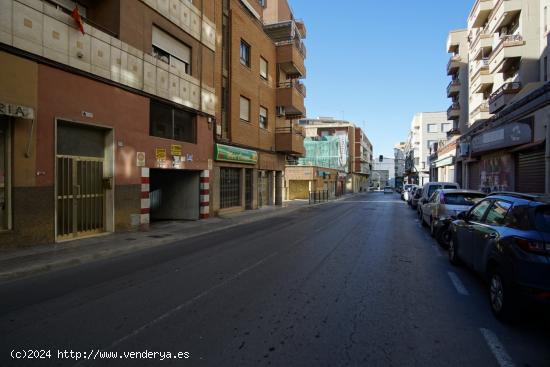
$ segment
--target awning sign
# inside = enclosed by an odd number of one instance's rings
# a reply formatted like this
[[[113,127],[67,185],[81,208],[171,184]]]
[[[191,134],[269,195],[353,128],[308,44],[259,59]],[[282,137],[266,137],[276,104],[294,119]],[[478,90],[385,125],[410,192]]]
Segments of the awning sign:
[[[230,146],[219,144],[215,144],[215,150],[214,155],[216,160],[219,161],[238,163],[251,164],[256,164],[258,161],[258,154],[256,151]]]
[[[30,107],[26,107],[24,106],[0,102],[0,115],[3,115],[28,119],[34,119],[34,109]]]
[[[523,122],[516,122],[484,132],[472,138],[470,148],[473,153],[477,153],[520,145],[532,142],[533,135],[531,125]]]

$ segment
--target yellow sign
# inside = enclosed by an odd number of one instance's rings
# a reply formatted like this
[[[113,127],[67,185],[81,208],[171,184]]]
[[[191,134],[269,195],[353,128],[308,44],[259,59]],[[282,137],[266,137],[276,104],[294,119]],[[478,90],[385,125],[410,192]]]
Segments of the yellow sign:
[[[159,160],[166,160],[167,155],[166,150],[167,149],[161,148],[156,148],[155,153],[156,159]]]
[[[180,145],[171,145],[171,155],[174,156],[182,156],[182,146]]]

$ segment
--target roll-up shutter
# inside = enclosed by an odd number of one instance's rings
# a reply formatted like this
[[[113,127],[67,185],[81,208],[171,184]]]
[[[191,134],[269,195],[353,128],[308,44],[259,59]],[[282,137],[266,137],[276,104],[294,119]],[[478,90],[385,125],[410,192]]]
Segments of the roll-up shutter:
[[[516,180],[517,184],[516,190],[519,192],[528,193],[544,193],[545,187],[545,153],[543,149],[536,149],[538,150],[522,153],[518,153],[517,158],[517,176]]]
[[[157,27],[153,27],[153,31],[152,42],[154,46],[156,46],[188,64],[191,64],[191,48],[187,46],[183,43],[176,39],[171,36]]]
[[[480,163],[478,162],[468,163],[468,185],[469,183],[468,189],[475,190],[479,190],[481,185],[480,184]]]

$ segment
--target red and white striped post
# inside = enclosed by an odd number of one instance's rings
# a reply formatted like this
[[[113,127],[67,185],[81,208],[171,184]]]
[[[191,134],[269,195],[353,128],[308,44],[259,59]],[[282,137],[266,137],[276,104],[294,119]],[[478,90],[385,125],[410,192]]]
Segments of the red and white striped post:
[[[200,219],[205,219],[209,218],[209,209],[210,201],[209,203],[210,195],[210,170],[203,170],[200,175]]]
[[[141,171],[141,199],[140,222],[140,229],[148,229],[150,221],[150,169],[142,166]]]

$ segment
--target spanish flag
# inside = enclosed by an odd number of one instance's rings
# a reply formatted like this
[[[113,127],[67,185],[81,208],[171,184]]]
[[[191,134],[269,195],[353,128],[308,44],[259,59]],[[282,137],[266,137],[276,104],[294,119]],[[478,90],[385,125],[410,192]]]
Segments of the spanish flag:
[[[84,28],[84,24],[78,10],[78,6],[75,6],[75,7],[71,14],[72,17],[75,21],[77,25],[77,26],[83,35],[85,34]]]

